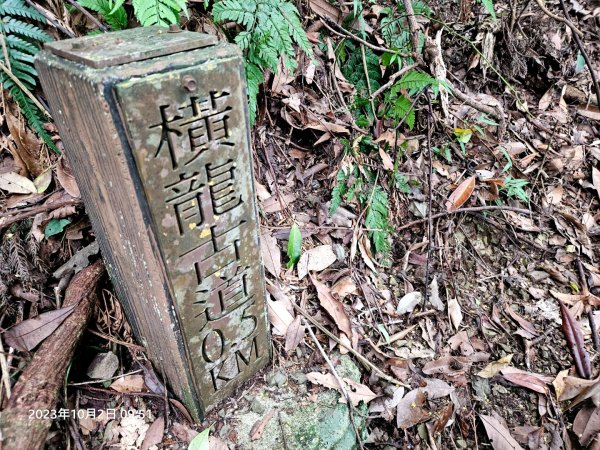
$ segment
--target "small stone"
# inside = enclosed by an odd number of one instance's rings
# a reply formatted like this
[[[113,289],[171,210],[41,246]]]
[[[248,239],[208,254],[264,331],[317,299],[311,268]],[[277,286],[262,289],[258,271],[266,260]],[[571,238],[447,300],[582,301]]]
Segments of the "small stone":
[[[542,281],[546,279],[550,276],[547,272],[543,271],[533,271],[529,273],[529,276],[533,281],[538,282]]]
[[[299,371],[292,374],[291,373],[291,378],[298,384],[305,384],[307,381],[307,377],[303,372]]]
[[[254,413],[259,414],[261,415],[265,413],[267,408],[265,404],[261,399],[257,397],[252,403],[251,405],[251,409]]]
[[[279,371],[272,373],[268,378],[268,382],[269,386],[274,386],[281,387],[287,383],[287,377],[283,372]]]
[[[111,352],[97,354],[96,356],[88,368],[86,373],[90,378],[94,379],[107,380],[113,377],[119,366],[119,361],[117,356]]]

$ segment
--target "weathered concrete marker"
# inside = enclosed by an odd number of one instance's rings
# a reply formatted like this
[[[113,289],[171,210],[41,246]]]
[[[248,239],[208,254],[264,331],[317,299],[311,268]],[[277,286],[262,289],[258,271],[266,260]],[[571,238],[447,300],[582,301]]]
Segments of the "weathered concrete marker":
[[[224,397],[269,361],[270,348],[265,309],[264,279],[258,246],[258,222],[253,189],[243,62],[236,46],[219,43],[210,35],[151,27],[49,43],[35,63],[115,287],[135,331],[154,362],[196,417]]]

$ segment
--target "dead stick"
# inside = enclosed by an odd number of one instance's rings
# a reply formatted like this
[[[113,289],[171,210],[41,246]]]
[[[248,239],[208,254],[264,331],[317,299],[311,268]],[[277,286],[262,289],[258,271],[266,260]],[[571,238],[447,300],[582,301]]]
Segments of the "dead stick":
[[[35,419],[36,411],[53,411],[56,407],[60,388],[63,384],[66,370],[79,340],[92,314],[94,304],[97,299],[95,290],[104,270],[103,262],[99,261],[75,275],[66,292],[64,306],[76,305],[73,311],[49,338],[44,341],[13,387],[12,395],[0,418],[0,430],[3,439],[2,444],[3,450],[37,450],[43,447],[53,419]]]
[[[5,215],[0,217],[0,229],[4,228],[12,224],[28,218],[32,217],[41,212],[45,212],[57,209],[66,206],[77,206],[82,203],[81,199],[73,198],[69,198],[71,199],[58,201],[51,203],[32,207],[25,209],[20,212],[8,217]]]
[[[462,208],[455,210],[451,212],[444,212],[431,215],[431,219],[436,219],[454,214],[461,213],[468,213],[489,211],[498,210],[512,211],[524,214],[532,214],[532,211],[523,208],[519,208],[506,206],[491,206],[470,207]],[[429,218],[414,220],[395,229],[398,231],[415,226],[428,221]]]
[[[388,375],[372,363],[361,354],[355,350],[349,345],[343,342],[319,323],[307,312],[292,302],[292,306],[305,318],[339,345],[347,349],[351,354],[355,356],[360,363],[366,368],[377,374],[381,378],[395,385],[407,387],[411,387],[404,383]]]
[[[325,352],[323,348],[319,342],[310,326],[306,326],[312,339],[313,339],[322,356],[326,362],[331,372],[336,380],[345,399],[348,409],[350,421],[354,430],[360,449],[363,450],[364,448],[361,437],[360,433],[357,427],[354,419],[352,402],[346,388],[345,384],[340,377],[330,359]]]

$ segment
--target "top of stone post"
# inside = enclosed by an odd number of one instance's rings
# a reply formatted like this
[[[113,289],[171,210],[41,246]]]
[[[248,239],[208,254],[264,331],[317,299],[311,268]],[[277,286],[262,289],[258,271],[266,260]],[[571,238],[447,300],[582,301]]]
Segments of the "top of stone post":
[[[218,42],[215,36],[200,33],[171,29],[155,26],[151,27],[136,28],[122,31],[47,43],[43,47],[48,51],[63,58],[95,68],[104,68],[196,49],[213,45]]]

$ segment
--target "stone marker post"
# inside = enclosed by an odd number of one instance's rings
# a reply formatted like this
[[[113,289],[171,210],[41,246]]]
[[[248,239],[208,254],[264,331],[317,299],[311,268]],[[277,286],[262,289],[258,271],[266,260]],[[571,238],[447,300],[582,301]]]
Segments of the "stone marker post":
[[[152,361],[196,418],[268,363],[270,347],[265,308],[264,276],[258,244],[258,222],[252,178],[252,165],[243,61],[236,46],[217,42],[213,36],[159,27],[149,27],[49,43],[37,59],[36,66],[116,291],[139,340],[144,344]]]

